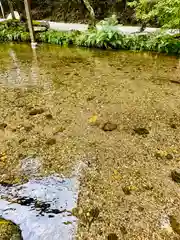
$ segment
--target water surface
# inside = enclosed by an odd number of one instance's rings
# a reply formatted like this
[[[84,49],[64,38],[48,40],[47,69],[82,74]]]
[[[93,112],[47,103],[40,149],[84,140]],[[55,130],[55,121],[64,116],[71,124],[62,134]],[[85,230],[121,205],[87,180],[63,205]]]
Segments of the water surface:
[[[41,177],[53,176],[53,174],[64,174],[65,178],[71,177],[74,166],[80,162],[84,162],[88,165],[81,181],[80,191],[78,195],[79,220],[78,231],[78,239],[105,239],[109,234],[114,233],[121,239],[125,237],[129,239],[174,239],[176,234],[162,229],[161,219],[165,219],[179,209],[179,188],[170,177],[171,170],[179,167],[180,121],[180,95],[180,69],[179,60],[175,58],[157,54],[93,50],[70,48],[48,45],[41,45],[34,51],[27,45],[2,44],[0,48],[0,137],[0,182],[18,182],[24,179],[32,181],[20,168],[22,160],[30,156],[36,156],[41,162],[42,166],[39,173]],[[103,125],[110,122],[116,126],[112,131],[104,131]],[[7,202],[2,201],[1,211],[7,207]],[[137,128],[144,129],[145,134],[138,134]],[[47,225],[56,219],[48,218]],[[39,114],[30,114],[36,109]],[[97,216],[92,216],[95,208]],[[10,210],[8,217],[14,216]]]

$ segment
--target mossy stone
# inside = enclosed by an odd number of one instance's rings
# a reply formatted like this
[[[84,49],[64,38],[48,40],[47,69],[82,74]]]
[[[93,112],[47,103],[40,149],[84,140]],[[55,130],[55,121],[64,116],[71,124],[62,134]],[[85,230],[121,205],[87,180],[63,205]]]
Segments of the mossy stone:
[[[0,239],[3,240],[23,240],[21,233],[21,231],[19,227],[15,224],[12,222],[8,220],[6,220],[2,218],[0,218]]]

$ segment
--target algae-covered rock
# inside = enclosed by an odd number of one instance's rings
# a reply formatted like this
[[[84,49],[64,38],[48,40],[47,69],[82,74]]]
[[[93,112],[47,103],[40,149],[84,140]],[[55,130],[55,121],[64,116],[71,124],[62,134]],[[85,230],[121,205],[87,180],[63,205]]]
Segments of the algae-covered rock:
[[[3,240],[21,240],[23,239],[21,235],[21,231],[19,227],[15,224],[12,222],[8,220],[6,220],[2,218],[0,218],[0,239]]]

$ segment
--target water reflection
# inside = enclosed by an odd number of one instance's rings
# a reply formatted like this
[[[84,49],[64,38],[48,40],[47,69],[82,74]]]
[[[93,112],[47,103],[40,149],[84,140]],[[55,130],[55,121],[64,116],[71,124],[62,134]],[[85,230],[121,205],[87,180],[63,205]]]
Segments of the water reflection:
[[[9,62],[8,66],[4,64],[1,65],[3,66],[4,65],[5,69],[1,73],[1,81],[8,85],[15,86],[30,86],[39,85],[40,83],[40,76],[39,72],[38,59],[36,49],[32,49],[26,60],[22,59],[21,56],[18,56],[18,49],[14,48],[14,46],[13,46],[11,47],[10,47],[8,52],[9,58]],[[8,59],[8,56],[6,56],[6,59]]]
[[[80,76],[89,78],[89,74],[93,77],[101,79],[107,71],[107,75],[111,70],[111,75],[116,72],[116,67],[119,73],[128,73],[136,78],[139,77],[139,70],[143,71],[147,74],[146,78],[151,79],[159,77],[158,75],[162,75],[163,68],[167,68],[169,65],[170,71],[165,70],[166,72],[165,77],[168,78],[168,74],[172,77],[176,77],[178,71],[179,73],[179,63],[176,58],[166,57],[162,55],[147,53],[148,52],[141,53],[123,52],[105,51],[84,49],[66,48],[62,48],[58,46],[43,45],[36,49],[32,49],[27,45],[6,45],[0,46],[0,54],[1,56],[0,60],[1,70],[0,76],[1,76],[0,82],[5,84],[17,86],[32,86],[39,85],[47,88],[51,86],[53,81],[54,82],[77,78],[78,74]],[[173,66],[176,71],[171,71]]]
[[[26,184],[9,187],[4,186],[0,186],[0,198],[4,197],[0,201],[0,216],[8,220],[10,220],[19,225],[21,229],[23,238],[25,240],[63,240],[65,239],[70,240],[74,239],[75,231],[76,231],[77,219],[71,214],[71,210],[76,206],[78,195],[79,184],[77,177],[67,178],[62,178],[55,176],[51,176],[46,178],[31,180]],[[2,200],[7,198],[10,200]]]

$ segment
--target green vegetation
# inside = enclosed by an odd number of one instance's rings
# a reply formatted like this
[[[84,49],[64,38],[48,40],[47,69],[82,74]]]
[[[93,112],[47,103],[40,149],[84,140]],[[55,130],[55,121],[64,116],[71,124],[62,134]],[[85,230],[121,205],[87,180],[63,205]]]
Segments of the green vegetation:
[[[104,29],[100,30],[96,30],[91,32],[86,32],[79,35],[76,39],[76,44],[79,46],[92,47],[96,47],[106,49],[108,48],[113,49],[131,50],[136,51],[150,51],[161,52],[178,55],[180,54],[180,41],[173,36],[163,34],[163,33],[159,35],[155,34],[147,35],[123,35],[116,31],[104,28]]]
[[[180,1],[178,0],[151,0],[135,0],[131,2],[129,2],[129,6],[130,6],[134,8],[136,12],[136,16],[137,20],[148,23],[154,19],[156,19],[158,26],[165,28],[175,28],[180,29]]]
[[[150,51],[159,52],[176,55],[180,55],[180,42],[179,35],[173,36],[162,33],[149,35],[141,34],[125,35],[112,28],[112,26],[108,25],[104,22],[101,29],[96,29],[88,30],[84,32],[75,31],[67,32],[62,32],[49,30],[44,32],[36,33],[36,38],[38,42],[42,43],[57,44],[63,46],[67,46],[72,45],[92,48],[113,49],[125,50],[142,51]],[[9,20],[4,23],[0,24],[0,42],[13,41],[22,42],[26,41],[30,41],[30,37],[28,31],[27,33],[25,24],[21,24],[13,20],[11,24]],[[114,20],[111,24],[114,25]]]
[[[2,218],[0,218],[0,239],[3,240],[22,240],[21,232],[18,226],[16,225],[12,222],[8,220],[6,220]]]

